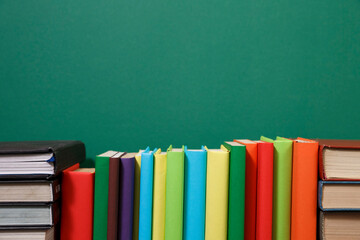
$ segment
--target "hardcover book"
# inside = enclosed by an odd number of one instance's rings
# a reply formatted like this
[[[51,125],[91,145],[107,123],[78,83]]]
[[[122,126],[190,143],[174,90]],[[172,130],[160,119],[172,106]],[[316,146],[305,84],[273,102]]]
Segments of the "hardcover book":
[[[165,200],[166,198],[165,217],[165,240],[182,240],[183,222],[183,212],[184,172],[184,148],[176,149],[170,146],[167,151],[166,176],[166,187],[165,194],[166,192]]]
[[[140,150],[138,154],[136,154],[135,159],[134,182],[134,201],[133,220],[133,240],[138,240],[139,238],[139,209],[140,189],[140,184],[141,164],[141,153],[145,151],[144,150]]]
[[[240,240],[244,239],[244,230],[245,208],[245,180],[246,158],[246,149],[245,145],[235,142],[227,141],[229,142],[224,142],[224,147],[230,152],[229,169],[229,183],[228,218],[228,240]]]
[[[48,229],[16,229],[4,230],[0,230],[0,240],[22,240],[26,239],[37,240],[54,240],[59,238],[55,237],[58,235],[58,227],[52,226],[54,227],[52,227]]]
[[[61,240],[91,240],[93,236],[93,204],[95,168],[80,168],[75,170],[67,170],[63,172],[62,183],[62,197],[61,220]]]
[[[272,240],[290,240],[290,229],[291,207],[291,190],[292,168],[292,149],[293,141],[279,137],[275,140],[270,139],[262,136],[261,139],[262,141],[269,142],[274,144],[274,161],[273,165],[274,169],[273,194],[273,217]]]
[[[226,240],[227,238],[228,207],[228,199],[229,165],[229,151],[223,146],[221,146],[221,149],[207,149],[207,161],[206,204],[205,236],[205,240]]]
[[[185,154],[185,169],[184,208],[184,240],[205,240],[205,212],[206,190],[207,153],[204,147],[200,150],[188,150],[186,146],[184,150]]]
[[[319,240],[350,240],[359,239],[360,233],[360,212],[326,212],[320,211],[319,224]]]

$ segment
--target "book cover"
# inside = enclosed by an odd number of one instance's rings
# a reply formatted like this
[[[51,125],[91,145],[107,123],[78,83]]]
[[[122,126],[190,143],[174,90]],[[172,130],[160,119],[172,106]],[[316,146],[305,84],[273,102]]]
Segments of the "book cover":
[[[134,188],[134,184],[135,162],[135,155],[138,153],[127,153],[121,157],[120,162],[120,188],[119,209],[118,238],[119,240],[124,239],[132,239],[133,227],[133,210]]]
[[[221,149],[207,149],[207,164],[206,187],[206,209],[205,232],[205,240],[226,240],[227,238],[228,205],[228,193],[229,171],[229,151],[223,146],[221,146]]]
[[[240,240],[244,239],[244,230],[245,208],[245,180],[246,158],[246,149],[245,145],[234,142],[224,142],[224,145],[230,153],[229,172],[229,198],[228,225],[228,240]]]
[[[119,194],[120,172],[120,157],[125,153],[119,152],[113,156],[109,158],[109,182],[108,189],[109,187],[108,194],[108,214],[107,237],[108,240],[118,240],[118,226],[119,198]]]
[[[260,141],[256,141],[258,144],[258,164],[257,187],[257,193],[256,226],[256,240],[265,240],[272,239],[272,219],[273,197],[273,143],[271,143]]]
[[[96,240],[100,240],[107,239],[107,229],[108,221],[107,223],[108,211],[108,199],[109,187],[108,189],[109,183],[109,158],[118,153],[114,151],[108,151],[100,155],[97,155],[95,159],[95,170],[96,172],[94,188],[94,204],[93,239]]]
[[[175,149],[170,146],[167,151],[166,176],[166,193],[165,200],[166,198],[165,217],[165,240],[182,240],[183,222],[183,202],[184,194],[183,196],[184,188],[184,152],[183,148],[179,149]]]
[[[278,137],[274,140],[261,136],[262,141],[273,143],[274,147],[274,160],[273,165],[274,169],[273,194],[273,217],[272,240],[290,240],[290,229],[291,207],[291,190],[292,168],[292,146],[293,144],[291,140],[286,139]]]
[[[94,183],[95,169],[83,169],[81,168],[73,171],[64,171],[62,179],[62,197],[61,220],[61,240],[92,240],[93,236],[93,227]]]
[[[154,154],[154,180],[153,203],[153,212],[152,239],[156,239],[163,240],[165,236],[165,196],[166,178],[166,174],[167,152],[158,152]]]
[[[205,212],[206,190],[206,183],[207,155],[206,151],[204,147],[200,150],[189,150],[185,146],[185,169],[184,208],[184,233],[183,231],[184,240],[205,240]]]
[[[291,240],[301,240],[303,239],[316,240],[317,220],[317,193],[318,171],[318,144],[317,142],[301,138],[293,139],[293,149],[292,172],[292,185],[291,208]]]
[[[245,197],[245,222],[244,229],[245,227],[244,238],[246,240],[255,240],[255,236],[256,232],[255,230],[256,222],[256,205],[257,183],[257,144],[256,142],[244,139],[245,140],[233,140],[246,146],[246,166]]]
[[[160,150],[154,149],[155,150],[150,152],[148,148],[143,152],[141,154],[141,164],[140,187],[139,212],[139,240],[152,240],[152,223],[153,201],[153,183],[154,165],[154,161],[153,157],[155,152],[160,152]]]
[[[133,225],[133,240],[138,240],[139,238],[139,210],[140,190],[140,184],[141,164],[141,153],[145,151],[148,151],[149,147],[148,148],[144,150],[140,150],[138,154],[135,157],[135,161],[134,180],[134,196]]]
[[[319,158],[319,170],[320,178],[323,180],[340,180],[338,181],[345,180],[360,180],[360,178],[344,176],[330,177],[326,175],[326,173],[324,165],[324,154],[326,150],[330,149],[351,150],[356,150],[356,151],[360,150],[360,140],[347,140],[327,139],[316,139],[316,140],[319,144],[319,150],[318,154]],[[350,163],[348,162],[343,161],[344,166]],[[353,171],[357,171],[359,170],[357,169],[353,169]],[[358,174],[360,173],[356,172],[357,174],[355,175],[360,175]]]

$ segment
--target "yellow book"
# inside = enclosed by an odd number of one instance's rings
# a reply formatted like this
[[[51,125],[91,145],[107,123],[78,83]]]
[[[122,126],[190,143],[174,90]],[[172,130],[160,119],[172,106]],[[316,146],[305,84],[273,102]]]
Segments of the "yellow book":
[[[207,163],[206,198],[206,210],[205,233],[205,240],[227,240],[228,205],[228,199],[229,165],[229,151],[223,146],[221,146],[221,149],[207,149]]]
[[[140,188],[140,180],[141,160],[141,152],[143,151],[139,151],[139,152],[135,157],[135,165],[134,184],[134,201],[133,199],[134,204],[133,215],[134,215],[133,220],[133,240],[138,240],[139,230],[139,208]]]
[[[167,152],[157,152],[154,156],[154,178],[153,201],[153,207],[152,240],[165,240],[165,204],[166,172],[166,168]]]

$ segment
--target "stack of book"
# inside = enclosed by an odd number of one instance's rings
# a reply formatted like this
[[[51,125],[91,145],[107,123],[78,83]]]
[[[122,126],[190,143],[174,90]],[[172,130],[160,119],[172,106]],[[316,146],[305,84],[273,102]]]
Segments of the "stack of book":
[[[360,141],[340,140],[319,140],[320,147],[319,154],[320,177],[318,193],[319,206],[320,210],[319,217],[319,229],[320,239],[332,240],[333,239],[359,239],[360,233],[360,145]]]
[[[0,142],[0,239],[26,239],[47,240],[58,239],[59,232],[61,184],[60,173],[67,168],[77,168],[79,162],[85,159],[85,148],[83,143],[78,141],[42,141],[38,142]]]

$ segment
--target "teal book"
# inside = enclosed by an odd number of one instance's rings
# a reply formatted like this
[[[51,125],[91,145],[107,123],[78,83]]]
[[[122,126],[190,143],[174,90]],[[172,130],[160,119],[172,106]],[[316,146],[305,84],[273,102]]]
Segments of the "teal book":
[[[184,148],[174,149],[171,145],[167,151],[166,178],[166,184],[165,223],[165,240],[182,240],[183,236],[182,234],[183,228],[183,206],[184,178]]]
[[[206,183],[207,161],[207,153],[204,147],[200,150],[189,150],[185,146],[185,175],[184,210],[184,225],[183,240],[205,240],[205,214],[206,192]]]
[[[94,221],[93,236],[93,240],[102,240],[107,239],[108,213],[108,205],[109,183],[109,159],[117,153],[116,151],[108,151],[100,155],[96,156],[95,163],[95,172],[94,207]]]
[[[291,195],[292,173],[292,153],[293,141],[284,138],[278,137],[274,140],[261,136],[262,141],[273,143],[274,148],[273,171],[273,219],[272,240],[290,240],[291,202]]]
[[[224,147],[230,152],[229,173],[229,186],[228,219],[228,240],[244,240],[244,228],[245,206],[245,180],[246,158],[246,146],[242,144],[235,142],[229,141],[224,143]]]

